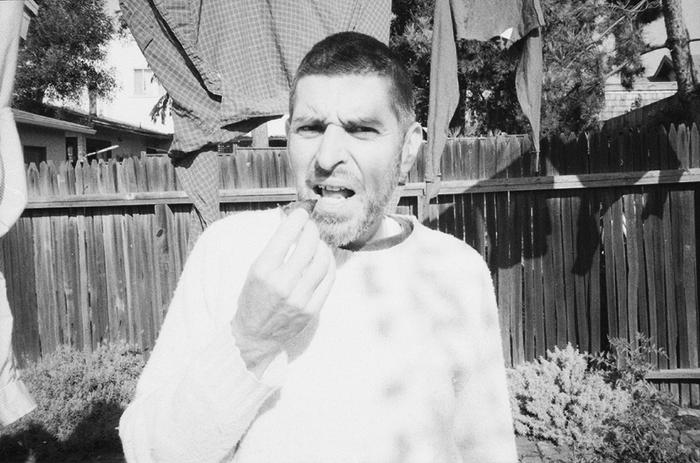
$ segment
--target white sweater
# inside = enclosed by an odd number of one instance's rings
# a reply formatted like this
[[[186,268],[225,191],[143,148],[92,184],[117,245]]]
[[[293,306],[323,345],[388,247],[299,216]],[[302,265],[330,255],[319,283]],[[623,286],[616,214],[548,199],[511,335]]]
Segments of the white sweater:
[[[279,210],[240,213],[218,221],[202,235],[188,259],[153,352],[140,379],[135,399],[121,418],[120,433],[127,461],[277,463],[368,463],[517,462],[494,294],[488,269],[479,254],[463,242],[413,221],[414,230],[406,240],[392,247],[373,251],[338,251],[336,281],[315,325],[307,328],[267,370],[260,381],[246,369],[229,330],[239,294],[249,267],[280,223]]]

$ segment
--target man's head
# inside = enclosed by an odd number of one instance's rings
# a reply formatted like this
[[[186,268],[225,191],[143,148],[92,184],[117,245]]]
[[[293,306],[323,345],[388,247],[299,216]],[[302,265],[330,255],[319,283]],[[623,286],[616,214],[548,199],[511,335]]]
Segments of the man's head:
[[[399,178],[410,170],[422,140],[421,127],[414,121],[411,82],[405,70],[385,45],[370,37],[358,33],[346,32],[331,36],[316,44],[303,60],[295,77],[290,96],[290,118],[287,124],[289,153],[299,195],[302,199],[319,198],[313,216],[325,241],[336,246],[360,246],[372,239],[382,220]]]
[[[386,78],[390,84],[390,89],[392,108],[402,125],[407,128],[415,119],[413,95],[413,85],[405,67],[385,44],[370,36],[354,32],[342,32],[327,37],[313,46],[300,63],[291,86],[289,102],[289,108],[290,118],[294,111],[297,85],[301,78],[312,75],[323,76],[372,75]]]

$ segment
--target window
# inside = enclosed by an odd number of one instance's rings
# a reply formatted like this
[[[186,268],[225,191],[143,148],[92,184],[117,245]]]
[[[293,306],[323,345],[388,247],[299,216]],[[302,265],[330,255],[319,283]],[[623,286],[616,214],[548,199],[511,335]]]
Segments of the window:
[[[24,162],[27,164],[34,163],[38,167],[41,162],[45,162],[47,159],[47,154],[46,147],[38,146],[27,146],[23,146],[24,158]]]
[[[160,92],[159,85],[155,78],[152,69],[134,69],[134,96],[158,96]]]
[[[77,160],[78,146],[78,142],[77,137],[66,137],[66,159],[73,163]]]
[[[113,150],[105,151],[98,153],[96,152],[108,147],[112,146],[111,141],[107,140],[87,138],[86,141],[86,152],[88,156],[88,160],[96,159],[109,160],[113,155]]]

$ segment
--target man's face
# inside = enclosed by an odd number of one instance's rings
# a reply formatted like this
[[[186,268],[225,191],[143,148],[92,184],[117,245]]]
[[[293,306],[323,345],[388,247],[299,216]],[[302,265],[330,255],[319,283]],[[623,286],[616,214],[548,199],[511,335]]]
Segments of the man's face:
[[[404,132],[390,102],[390,83],[386,78],[373,75],[355,75],[333,76],[310,75],[300,79],[297,84],[293,113],[288,123],[288,149],[300,199],[318,199],[313,215],[323,239],[333,245],[362,244],[371,238],[380,222],[397,183],[404,142]]]

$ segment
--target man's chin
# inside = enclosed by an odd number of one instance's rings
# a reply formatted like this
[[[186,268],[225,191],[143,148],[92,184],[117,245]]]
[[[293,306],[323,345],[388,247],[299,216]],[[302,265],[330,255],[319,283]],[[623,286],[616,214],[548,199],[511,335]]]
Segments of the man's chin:
[[[350,215],[333,214],[325,212],[317,207],[312,214],[312,218],[317,225],[321,239],[333,247],[343,247],[358,239],[361,232],[362,225],[360,220]]]

